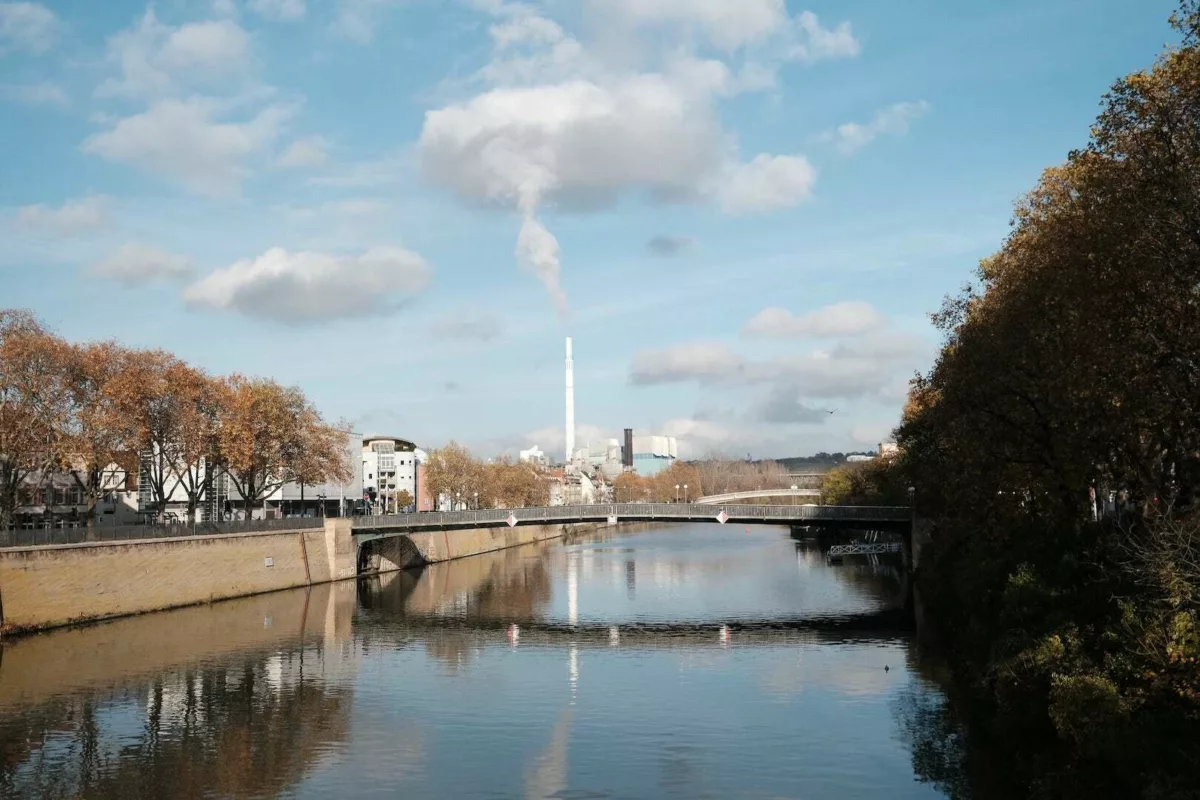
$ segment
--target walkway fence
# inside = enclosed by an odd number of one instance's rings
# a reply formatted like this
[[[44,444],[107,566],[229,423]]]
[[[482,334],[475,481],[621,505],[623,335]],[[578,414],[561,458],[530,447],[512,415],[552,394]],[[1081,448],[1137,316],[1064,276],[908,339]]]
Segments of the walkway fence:
[[[0,530],[0,549],[50,545],[62,545],[116,541],[158,539],[225,534],[300,530],[324,528],[325,518],[286,518],[277,519],[187,524],[157,525],[131,525],[115,526],[98,524],[90,529],[81,524],[77,527],[49,527]]]
[[[728,505],[724,507],[695,503],[666,504],[624,503],[610,504],[439,512],[427,512],[354,518],[353,527],[356,533],[389,529],[415,530],[460,527],[487,527],[508,524],[510,517],[520,524],[602,522],[614,517],[619,521],[714,521],[723,513],[727,522],[742,523],[788,524],[859,523],[908,523],[912,517],[909,507],[797,506]]]

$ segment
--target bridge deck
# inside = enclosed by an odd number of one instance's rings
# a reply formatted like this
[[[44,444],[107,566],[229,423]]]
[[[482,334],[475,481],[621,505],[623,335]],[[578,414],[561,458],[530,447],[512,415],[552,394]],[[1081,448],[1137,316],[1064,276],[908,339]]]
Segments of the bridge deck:
[[[507,525],[558,524],[616,521],[675,521],[716,522],[747,523],[791,525],[830,525],[890,528],[908,526],[912,511],[906,507],[795,506],[738,505],[718,506],[695,503],[665,504],[629,503],[444,512],[427,512],[354,518],[353,529],[356,538],[365,539],[413,531],[461,529]]]

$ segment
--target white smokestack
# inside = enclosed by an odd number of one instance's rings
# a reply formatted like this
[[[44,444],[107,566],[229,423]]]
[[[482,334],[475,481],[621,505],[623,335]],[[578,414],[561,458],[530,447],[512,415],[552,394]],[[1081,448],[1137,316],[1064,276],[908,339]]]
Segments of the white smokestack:
[[[565,383],[566,390],[565,403],[566,418],[565,441],[566,457],[565,462],[569,464],[572,460],[575,448],[575,416],[572,341],[568,336],[566,340]]]

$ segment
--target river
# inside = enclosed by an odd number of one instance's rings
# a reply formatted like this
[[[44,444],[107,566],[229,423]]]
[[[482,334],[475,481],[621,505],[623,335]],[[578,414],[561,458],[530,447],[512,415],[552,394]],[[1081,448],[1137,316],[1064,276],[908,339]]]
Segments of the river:
[[[81,797],[784,798],[930,798],[944,795],[920,773],[931,743],[918,728],[945,704],[938,686],[923,675],[900,564],[891,555],[830,565],[815,544],[795,541],[781,528],[688,524],[630,531],[621,529],[437,565],[423,570],[140,616],[18,639],[0,648],[0,796]]]

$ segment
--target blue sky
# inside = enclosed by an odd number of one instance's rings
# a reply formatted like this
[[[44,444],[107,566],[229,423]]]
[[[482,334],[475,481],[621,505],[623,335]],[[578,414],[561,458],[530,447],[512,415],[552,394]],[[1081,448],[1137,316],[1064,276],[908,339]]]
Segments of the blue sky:
[[[257,373],[302,386],[327,416],[436,447],[454,437],[485,455],[535,443],[554,453],[561,449],[563,337],[574,336],[580,442],[633,428],[677,435],[686,455],[753,453],[756,458],[873,447],[897,421],[908,376],[929,366],[938,341],[927,317],[1004,239],[1014,200],[1086,138],[1103,92],[1118,76],[1149,65],[1172,34],[1166,23],[1173,0],[1016,0],[1003,3],[747,0],[158,0],[0,3],[0,306],[30,307],[64,336],[168,349],[215,373]]]

